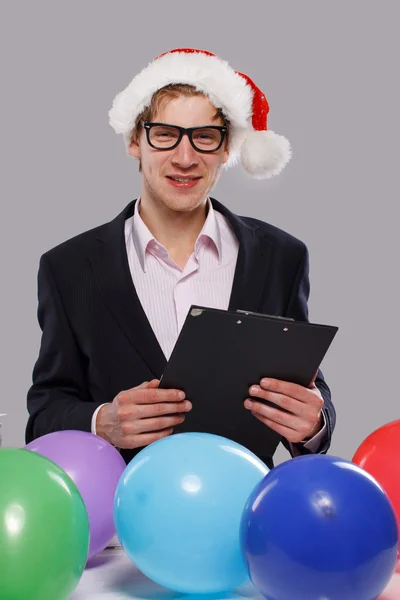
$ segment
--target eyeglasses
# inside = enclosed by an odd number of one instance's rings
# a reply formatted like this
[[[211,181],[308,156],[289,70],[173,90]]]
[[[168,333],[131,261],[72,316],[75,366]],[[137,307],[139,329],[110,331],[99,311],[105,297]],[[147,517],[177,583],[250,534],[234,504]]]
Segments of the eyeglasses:
[[[204,153],[215,152],[220,148],[224,140],[228,130],[227,126],[207,126],[187,128],[161,123],[141,122],[146,132],[147,140],[151,147],[158,150],[170,150],[176,148],[182,140],[183,135],[187,135],[192,146],[196,151]]]

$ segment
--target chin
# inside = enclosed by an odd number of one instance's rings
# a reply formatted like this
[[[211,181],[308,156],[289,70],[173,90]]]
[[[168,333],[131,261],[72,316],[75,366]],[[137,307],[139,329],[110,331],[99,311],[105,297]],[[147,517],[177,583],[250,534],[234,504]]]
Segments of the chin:
[[[171,210],[183,212],[189,212],[197,208],[202,205],[208,196],[208,190],[197,190],[192,192],[188,191],[175,193],[167,192],[166,194],[164,190],[160,193],[159,197],[163,204]]]
[[[196,195],[195,197],[193,196],[190,198],[167,198],[163,199],[163,204],[169,209],[173,211],[182,212],[190,212],[194,210],[203,204],[205,197]]]

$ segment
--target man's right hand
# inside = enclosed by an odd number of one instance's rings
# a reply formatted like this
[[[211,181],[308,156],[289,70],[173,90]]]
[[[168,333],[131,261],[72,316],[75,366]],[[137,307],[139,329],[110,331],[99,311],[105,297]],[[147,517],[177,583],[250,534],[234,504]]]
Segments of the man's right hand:
[[[185,392],[173,389],[157,389],[160,381],[155,379],[128,390],[120,392],[114,399],[112,403],[102,406],[97,414],[96,423],[96,434],[120,449],[131,449],[146,446],[155,441],[168,436],[172,434],[174,426],[183,422],[185,418],[185,413],[191,410],[192,406],[190,402],[185,399]]]

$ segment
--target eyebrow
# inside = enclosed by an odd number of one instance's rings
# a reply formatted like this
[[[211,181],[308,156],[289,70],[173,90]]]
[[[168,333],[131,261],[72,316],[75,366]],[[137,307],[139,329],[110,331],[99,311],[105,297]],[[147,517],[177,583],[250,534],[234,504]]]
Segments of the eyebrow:
[[[224,124],[220,125],[204,124],[206,125],[197,125],[186,128],[182,126],[176,125],[178,124],[169,123],[161,121],[153,120],[155,121],[148,121],[148,123],[153,124],[157,124],[169,126],[178,127],[185,129],[203,128],[212,127],[228,127]]]

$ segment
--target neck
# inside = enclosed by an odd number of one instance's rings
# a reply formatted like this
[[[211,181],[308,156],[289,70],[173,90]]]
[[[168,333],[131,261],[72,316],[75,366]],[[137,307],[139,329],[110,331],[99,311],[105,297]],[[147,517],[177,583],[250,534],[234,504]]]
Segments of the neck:
[[[156,240],[162,244],[167,250],[169,255],[177,264],[183,268],[194,250],[195,243],[204,225],[208,211],[207,204],[207,198],[195,209],[188,211],[183,211],[173,210],[161,203],[156,201],[149,196],[145,194],[140,197],[140,217],[148,228]]]

